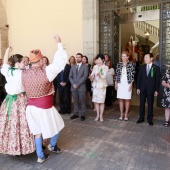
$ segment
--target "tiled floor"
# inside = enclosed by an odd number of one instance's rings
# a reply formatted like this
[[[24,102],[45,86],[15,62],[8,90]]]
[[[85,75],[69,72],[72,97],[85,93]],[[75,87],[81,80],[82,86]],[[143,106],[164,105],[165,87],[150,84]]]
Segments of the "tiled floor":
[[[112,109],[105,111],[104,115],[105,121],[102,123],[98,122],[94,122],[95,113],[92,109],[88,109],[87,112],[86,121],[82,122],[80,119],[72,120],[69,119],[70,115],[64,115],[65,125],[66,125],[59,138],[58,144],[64,150],[60,155],[52,154],[52,157],[42,165],[36,164],[36,157],[35,153],[30,155],[22,156],[19,158],[0,154],[0,170],[30,170],[28,169],[36,170],[40,169],[45,170],[112,170],[170,170],[170,144],[161,138],[161,137],[170,133],[170,128],[163,127],[164,117],[164,110],[159,108],[154,107],[154,126],[150,127],[147,122],[137,125],[136,121],[138,118],[138,105],[133,100],[132,103],[129,114],[129,121],[118,121],[119,113],[119,108],[117,103],[115,103]]]

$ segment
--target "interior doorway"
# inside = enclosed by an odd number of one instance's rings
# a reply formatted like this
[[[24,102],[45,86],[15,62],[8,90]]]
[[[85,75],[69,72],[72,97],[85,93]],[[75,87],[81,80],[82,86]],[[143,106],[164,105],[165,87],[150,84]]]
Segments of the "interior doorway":
[[[120,21],[120,28],[119,32],[120,36],[119,35],[120,41],[119,40],[120,44],[119,52],[126,50],[130,53],[130,59],[131,61],[136,60],[142,64],[144,55],[150,52],[152,52],[155,60],[159,54],[159,39],[160,33],[159,35],[160,19],[159,20],[160,13],[159,6],[158,4],[156,10],[142,11],[144,7],[137,7],[136,10],[138,11],[134,11],[134,9],[130,9],[122,10],[124,11],[119,10]],[[152,9],[153,7],[149,5],[147,9]],[[149,17],[152,16],[154,17]]]
[[[139,70],[139,66],[143,64],[144,62],[144,58],[145,54],[152,52],[154,56],[154,62],[158,59],[159,53],[159,24],[160,26],[159,13],[160,13],[159,9],[149,11],[141,11],[143,7],[137,7],[137,11],[133,11],[133,9],[127,9],[122,11],[120,10],[118,15],[120,16],[120,30],[119,34],[120,34],[119,38],[120,46],[119,51],[120,57],[123,50],[128,51],[130,55],[129,60],[134,63],[135,67],[135,71],[136,71],[134,87],[132,95],[133,96],[131,102],[132,105],[139,105],[139,98],[136,93],[136,87],[137,75]],[[156,107],[157,102],[153,103]],[[153,17],[148,17],[150,16],[155,16]],[[157,99],[156,97],[155,100]]]

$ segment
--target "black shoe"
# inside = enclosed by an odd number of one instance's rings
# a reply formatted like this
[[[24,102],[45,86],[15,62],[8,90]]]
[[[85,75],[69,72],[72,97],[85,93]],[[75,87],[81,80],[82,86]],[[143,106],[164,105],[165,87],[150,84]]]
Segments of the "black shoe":
[[[67,114],[71,114],[71,110],[67,110],[66,112]]]
[[[79,116],[74,114],[74,115],[69,118],[71,119],[75,119],[79,117]]]
[[[62,152],[60,148],[56,145],[54,148],[53,152],[57,153],[58,154]]]
[[[144,119],[140,119],[140,117],[136,123],[138,124],[144,122]]]
[[[51,154],[46,154],[45,153],[44,158],[38,158],[37,162],[39,163],[43,163],[51,157]]]
[[[58,154],[62,152],[60,148],[59,148],[56,144],[53,150],[50,144],[48,146],[48,150],[49,150],[53,152]]]
[[[42,145],[42,148],[43,150],[46,149],[46,146]]]
[[[169,126],[169,121],[165,121],[164,126],[167,127]]]
[[[81,116],[81,121],[84,121],[85,120],[85,116]]]
[[[151,121],[147,123],[151,126],[153,126],[153,122]]]
[[[64,113],[62,110],[60,114],[65,114],[65,111]]]

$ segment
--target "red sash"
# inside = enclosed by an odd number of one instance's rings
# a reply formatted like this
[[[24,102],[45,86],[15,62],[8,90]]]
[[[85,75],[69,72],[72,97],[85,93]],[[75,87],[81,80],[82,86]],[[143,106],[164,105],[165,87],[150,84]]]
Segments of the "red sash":
[[[48,109],[52,107],[53,105],[53,94],[50,95],[38,98],[28,98],[28,104],[29,106],[33,106],[44,109]]]

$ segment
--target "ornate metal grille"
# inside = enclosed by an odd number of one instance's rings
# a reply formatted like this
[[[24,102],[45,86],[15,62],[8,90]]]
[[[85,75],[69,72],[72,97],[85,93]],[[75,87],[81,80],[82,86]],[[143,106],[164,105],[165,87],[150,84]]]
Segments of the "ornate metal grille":
[[[112,19],[111,11],[107,11],[109,12],[101,12],[100,15],[100,29],[99,27],[100,31],[100,52],[102,52],[102,53],[111,55],[113,53],[112,48],[112,40],[113,42],[112,33],[112,24],[111,26],[112,22],[111,23]]]
[[[161,29],[160,43],[161,41],[160,45],[161,63],[162,69],[162,73],[164,73],[164,71],[168,68],[170,68],[170,2],[163,2],[161,8],[161,27],[160,31]]]
[[[119,27],[120,22],[120,18],[114,11],[113,13],[113,55],[112,60],[114,65],[115,64],[119,62],[119,29],[120,25]]]
[[[119,9],[124,8],[140,6],[149,5],[157,4],[161,2],[161,0],[99,0],[100,4],[100,10],[103,11]],[[169,1],[167,0],[162,0],[165,1]]]

